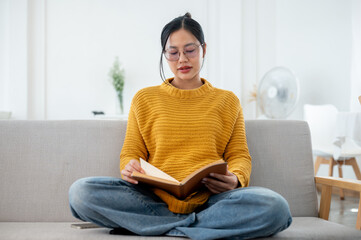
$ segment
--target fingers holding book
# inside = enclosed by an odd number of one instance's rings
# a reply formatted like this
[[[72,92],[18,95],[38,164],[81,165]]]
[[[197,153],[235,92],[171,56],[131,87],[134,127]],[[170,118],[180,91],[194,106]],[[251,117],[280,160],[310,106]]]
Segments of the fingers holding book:
[[[145,174],[145,171],[141,168],[140,163],[139,161],[135,159],[131,159],[127,165],[125,166],[123,170],[121,170],[122,177],[124,180],[134,184],[138,184],[138,181],[132,178],[131,176],[134,171],[139,172]]]
[[[216,194],[224,192],[230,190],[235,189],[238,185],[238,178],[231,172],[227,170],[227,172],[225,175],[221,174],[213,173],[210,174],[210,178],[204,178],[202,181],[205,185],[212,193]]]

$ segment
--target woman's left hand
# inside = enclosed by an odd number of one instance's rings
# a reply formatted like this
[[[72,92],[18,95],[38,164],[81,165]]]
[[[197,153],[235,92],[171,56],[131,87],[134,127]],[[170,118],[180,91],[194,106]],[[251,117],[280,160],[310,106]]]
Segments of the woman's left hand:
[[[239,185],[238,179],[235,174],[234,174],[227,170],[227,172],[225,175],[221,174],[213,173],[210,174],[210,178],[204,178],[202,181],[205,185],[212,193],[216,194],[220,193],[237,188]]]

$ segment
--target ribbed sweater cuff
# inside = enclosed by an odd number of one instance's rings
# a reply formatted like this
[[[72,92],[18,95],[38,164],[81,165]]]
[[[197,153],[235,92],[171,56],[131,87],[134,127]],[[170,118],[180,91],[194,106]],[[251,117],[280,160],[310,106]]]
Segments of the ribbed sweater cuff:
[[[247,187],[248,185],[243,175],[237,173],[233,173],[237,176],[239,182],[241,183],[241,187]]]

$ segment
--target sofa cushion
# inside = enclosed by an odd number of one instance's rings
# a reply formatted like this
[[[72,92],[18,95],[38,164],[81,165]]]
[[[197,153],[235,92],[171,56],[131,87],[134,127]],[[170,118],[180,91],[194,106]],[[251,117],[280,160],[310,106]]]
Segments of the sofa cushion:
[[[127,121],[101,120],[70,120],[34,121],[13,120],[9,121],[0,121],[0,167],[1,171],[0,178],[0,189],[1,193],[0,204],[0,221],[56,221],[71,221],[75,219],[71,214],[68,201],[68,194],[69,188],[73,182],[80,178],[90,176],[107,176],[120,177],[119,162],[119,157],[124,140]]]
[[[153,239],[176,240],[183,239],[185,238],[161,236],[147,237],[124,235],[110,235],[109,233],[110,229],[105,228],[85,229],[75,229],[70,227],[71,222],[61,222],[57,223],[51,222],[44,223],[14,222],[2,222],[0,225],[0,239],[15,240],[20,240],[24,239],[31,240],[50,240],[54,239],[61,240],[96,240],[100,239],[104,240],[111,239],[127,239],[131,240],[142,239]],[[355,229],[313,217],[295,217],[290,227],[284,231],[270,238],[259,238],[274,240],[280,239],[285,240],[307,240],[311,239],[324,240],[354,240],[361,239],[361,232]]]
[[[336,223],[313,217],[295,217],[290,227],[271,238],[261,238],[264,239],[268,239],[273,240],[277,239],[288,240],[307,240],[311,239],[324,240],[357,240],[361,239],[361,231],[342,225]]]
[[[80,229],[76,229],[71,227],[71,222],[37,222],[39,223],[31,222],[0,222],[0,239],[13,240],[50,240],[54,239],[61,240],[97,240],[120,239],[124,240],[129,239],[133,240],[140,239],[144,239],[144,237],[136,235],[133,236],[129,235],[113,235],[109,234],[110,229],[106,228]],[[179,240],[179,237],[169,237],[165,236],[161,239],[168,240]],[[149,237],[155,239],[159,239],[159,236]]]
[[[252,158],[252,171],[250,185],[266,187],[275,191],[282,195],[289,203],[292,216],[309,216],[318,217],[318,205],[314,179],[314,173],[310,131],[306,122],[302,121],[284,120],[250,120],[246,122],[246,131],[249,150]]]

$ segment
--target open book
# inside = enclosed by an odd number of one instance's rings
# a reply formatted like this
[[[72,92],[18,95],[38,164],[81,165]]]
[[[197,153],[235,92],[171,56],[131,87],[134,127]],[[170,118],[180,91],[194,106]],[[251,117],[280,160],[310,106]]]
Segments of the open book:
[[[146,175],[135,171],[132,174],[132,178],[144,183],[152,186],[158,188],[162,189],[170,193],[180,199],[183,199],[198,189],[202,186],[201,180],[206,177],[211,173],[226,174],[227,170],[227,163],[222,159],[214,162],[203,167],[195,171],[189,175],[182,181],[180,182],[154,166],[144,160],[140,158],[141,168],[145,171]]]

